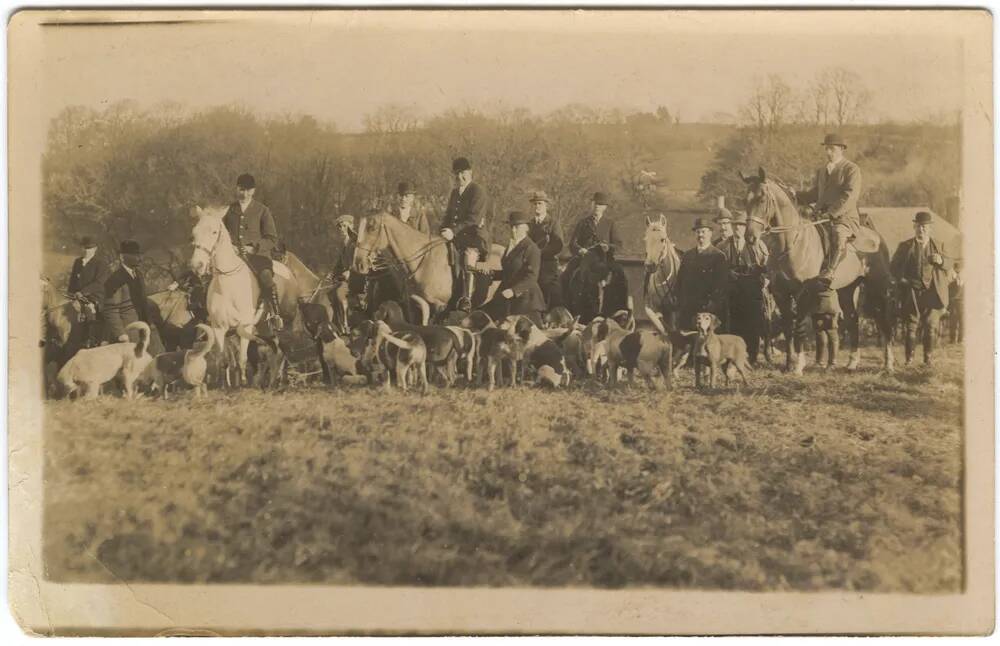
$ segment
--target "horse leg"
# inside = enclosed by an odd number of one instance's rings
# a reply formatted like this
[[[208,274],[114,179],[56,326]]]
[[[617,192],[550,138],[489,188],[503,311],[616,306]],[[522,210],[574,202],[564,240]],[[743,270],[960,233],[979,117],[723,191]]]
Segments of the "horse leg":
[[[237,333],[240,338],[239,368],[239,372],[237,381],[239,386],[241,387],[249,383],[248,371],[248,353],[249,345],[253,335],[252,329],[241,327],[237,327]]]
[[[851,355],[847,368],[852,371],[858,369],[860,362],[860,317],[857,300],[859,286],[855,284],[838,290],[838,299],[844,315],[844,325],[850,347]]]

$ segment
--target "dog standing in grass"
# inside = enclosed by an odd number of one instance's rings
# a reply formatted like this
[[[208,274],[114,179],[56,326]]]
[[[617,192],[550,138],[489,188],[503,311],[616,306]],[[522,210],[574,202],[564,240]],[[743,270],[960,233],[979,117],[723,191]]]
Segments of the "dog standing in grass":
[[[728,334],[717,334],[715,330],[720,324],[719,318],[712,313],[702,312],[695,315],[695,331],[691,334],[697,334],[693,352],[695,364],[695,375],[696,387],[700,387],[703,367],[706,362],[709,368],[709,387],[716,388],[716,375],[721,368],[731,365],[737,370],[745,385],[749,385],[745,373],[752,371],[749,365],[746,343],[741,337]],[[727,388],[729,384],[729,375],[727,369],[725,373]]]
[[[135,383],[153,358],[147,353],[151,331],[147,323],[138,320],[129,324],[124,328],[126,332],[133,329],[138,330],[139,338],[137,342],[122,342],[81,350],[70,359],[59,372],[57,378],[67,398],[84,386],[84,396],[88,399],[97,399],[101,385],[121,374],[126,397],[132,400],[135,396]]]
[[[206,356],[214,347],[214,334],[208,325],[200,323],[195,327],[206,334],[202,346],[189,350],[178,350],[159,354],[151,361],[143,374],[143,380],[150,379],[165,401],[168,397],[168,387],[180,381],[194,388],[196,396],[204,396],[207,392],[206,376],[208,371]]]
[[[424,393],[427,393],[429,388],[427,376],[427,348],[422,338],[417,332],[405,331],[394,333],[385,321],[376,321],[377,331],[374,351],[377,358],[387,369],[385,385],[387,390],[391,389],[392,374],[395,375],[396,383],[405,393],[408,389],[409,376],[411,372],[415,373]]]

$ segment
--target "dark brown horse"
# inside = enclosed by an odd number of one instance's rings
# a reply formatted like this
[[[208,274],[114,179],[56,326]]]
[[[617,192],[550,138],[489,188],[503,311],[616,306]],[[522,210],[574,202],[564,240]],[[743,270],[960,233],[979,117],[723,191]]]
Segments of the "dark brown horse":
[[[816,278],[820,271],[824,256],[823,242],[818,227],[819,223],[800,216],[787,190],[776,181],[768,179],[764,170],[760,168],[758,175],[747,177],[740,174],[748,189],[747,200],[750,233],[764,240],[770,251],[768,266],[772,290],[783,320],[785,336],[788,341],[787,369],[801,375],[805,365],[804,339],[810,315],[818,303]],[[836,290],[852,347],[852,355],[848,368],[857,369],[860,363],[859,306],[876,321],[883,350],[883,368],[890,372],[893,368],[892,341],[895,315],[893,282],[889,268],[889,254],[885,243],[876,232],[868,230],[865,235],[878,237],[878,249],[872,253],[862,253],[854,249],[840,264],[830,286]],[[864,303],[859,303],[858,291],[863,280],[866,286]]]
[[[595,245],[584,252],[576,269],[571,275],[563,274],[563,292],[567,307],[574,316],[578,316],[581,323],[588,323],[598,316],[609,317],[621,310],[633,311],[632,299],[629,293],[627,278],[622,268],[614,259],[612,252],[604,249],[599,245]]]

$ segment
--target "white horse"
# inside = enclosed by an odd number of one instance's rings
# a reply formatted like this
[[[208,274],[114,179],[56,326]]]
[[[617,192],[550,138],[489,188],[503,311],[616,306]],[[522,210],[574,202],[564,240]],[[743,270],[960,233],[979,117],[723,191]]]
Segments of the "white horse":
[[[193,213],[198,218],[192,233],[193,251],[190,262],[192,270],[198,275],[213,274],[207,293],[208,320],[219,348],[225,348],[225,337],[229,330],[235,330],[239,338],[240,347],[239,362],[241,385],[245,383],[249,343],[254,337],[254,327],[259,317],[256,306],[259,289],[256,279],[247,263],[238,255],[223,221],[226,207],[202,209],[196,206]]]

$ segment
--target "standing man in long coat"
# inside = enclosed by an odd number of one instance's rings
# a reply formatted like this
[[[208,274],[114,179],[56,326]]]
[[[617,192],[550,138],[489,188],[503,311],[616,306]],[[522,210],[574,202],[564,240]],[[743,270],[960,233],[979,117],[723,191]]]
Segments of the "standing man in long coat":
[[[471,162],[466,158],[460,157],[453,160],[452,169],[455,181],[455,187],[451,192],[439,234],[447,240],[453,242],[458,255],[455,266],[461,268],[461,275],[464,279],[462,290],[454,296],[468,298],[471,303],[475,288],[474,271],[477,261],[487,259],[490,246],[489,229],[490,231],[489,199],[485,190],[473,181]]]
[[[726,255],[712,244],[712,226],[706,219],[697,218],[692,228],[696,236],[697,246],[683,254],[679,271],[677,284],[680,301],[680,327],[689,328],[693,326],[695,315],[701,312],[714,313],[721,321],[725,318],[728,269]]]
[[[141,247],[136,240],[124,240],[120,246],[120,267],[109,276],[104,285],[105,320],[108,328],[108,335],[112,342],[126,342],[130,340],[125,328],[131,323],[142,320],[151,326],[151,336],[149,342],[149,353],[154,356],[163,350],[159,335],[149,311],[150,304],[141,265]]]
[[[541,251],[528,235],[529,226],[532,220],[529,215],[520,211],[514,211],[509,214],[508,220],[511,227],[511,237],[501,262],[501,270],[495,273],[494,279],[499,278],[500,282],[493,297],[483,308],[495,321],[511,314],[521,314],[527,316],[538,326],[542,325],[541,314],[546,307],[538,281],[541,263]]]
[[[223,220],[233,243],[257,276],[259,281],[262,299],[268,304],[270,311],[270,324],[276,329],[280,330],[283,324],[280,314],[277,286],[274,280],[273,265],[270,253],[279,238],[274,219],[268,207],[260,202],[253,199],[255,191],[255,180],[252,175],[244,174],[238,177],[236,190],[237,198],[230,206]]]
[[[562,304],[562,298],[559,278],[558,255],[563,250],[563,242],[553,220],[547,214],[549,199],[544,191],[537,191],[532,194],[530,201],[534,210],[534,218],[529,227],[528,235],[541,251],[541,265],[538,282],[542,291],[547,311]]]
[[[935,346],[940,317],[949,303],[949,269],[944,244],[932,238],[932,215],[927,212],[918,212],[914,219],[914,237],[901,243],[892,258],[890,270],[899,283],[904,329],[904,344],[906,365],[912,364],[917,330],[921,331],[924,364],[930,367],[932,352]]]
[[[839,134],[827,134],[822,142],[828,163],[817,171],[814,186],[809,190],[797,195],[797,200],[803,204],[814,204],[819,218],[829,218],[830,246],[817,280],[829,287],[838,266],[847,254],[846,246],[849,238],[858,233],[860,225],[858,202],[862,186],[861,168],[843,156],[847,146]]]
[[[727,259],[729,283],[729,313],[728,330],[744,339],[747,345],[750,363],[756,364],[759,348],[759,342],[764,330],[764,307],[763,280],[767,255],[766,246],[758,239],[751,242],[746,236],[748,220],[745,213],[737,212],[732,221],[735,228],[734,234],[727,239],[721,248]]]
[[[80,240],[84,256],[76,258],[71,270],[67,292],[82,303],[83,333],[84,344],[94,346],[99,345],[101,338],[101,324],[104,296],[104,284],[110,273],[107,263],[97,255],[98,246],[93,238],[86,236]]]

